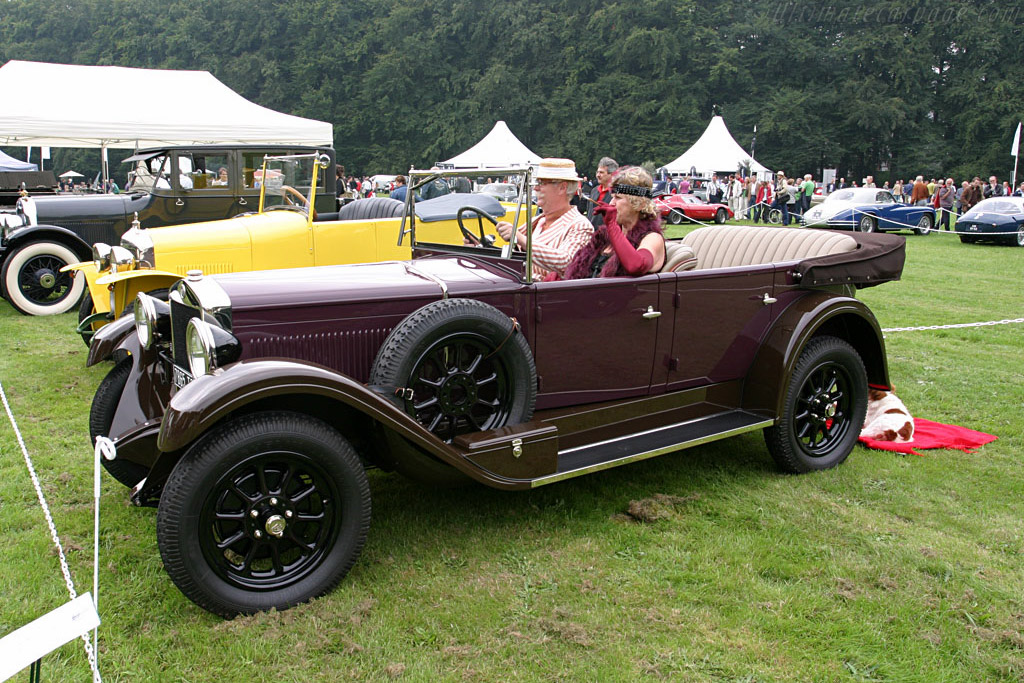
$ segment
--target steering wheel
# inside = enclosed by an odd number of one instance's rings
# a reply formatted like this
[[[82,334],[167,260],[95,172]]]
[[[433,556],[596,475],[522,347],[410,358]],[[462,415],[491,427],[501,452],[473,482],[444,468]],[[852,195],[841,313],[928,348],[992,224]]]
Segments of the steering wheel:
[[[463,206],[458,209],[456,217],[460,230],[467,240],[475,244],[487,247],[493,247],[496,240],[496,235],[485,235],[483,228],[483,218],[496,226],[497,220],[479,208],[471,206]],[[466,212],[475,213],[478,217],[478,221],[479,237],[475,236],[470,230],[465,227],[463,220],[463,214]]]
[[[295,206],[299,206],[304,208],[308,206],[308,198],[292,186],[282,185],[280,189],[283,199],[290,205]],[[298,201],[292,198],[297,198]]]

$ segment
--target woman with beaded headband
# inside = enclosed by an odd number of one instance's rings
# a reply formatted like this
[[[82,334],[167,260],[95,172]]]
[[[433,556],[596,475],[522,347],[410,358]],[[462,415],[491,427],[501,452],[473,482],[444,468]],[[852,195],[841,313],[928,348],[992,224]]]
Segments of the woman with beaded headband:
[[[618,169],[612,181],[612,204],[599,204],[594,213],[604,213],[604,226],[598,229],[589,243],[580,250],[566,269],[565,279],[580,279],[598,277],[639,276],[660,270],[664,263],[665,253],[665,242],[661,227],[661,221],[653,201],[653,182],[649,173],[639,167],[628,166]]]

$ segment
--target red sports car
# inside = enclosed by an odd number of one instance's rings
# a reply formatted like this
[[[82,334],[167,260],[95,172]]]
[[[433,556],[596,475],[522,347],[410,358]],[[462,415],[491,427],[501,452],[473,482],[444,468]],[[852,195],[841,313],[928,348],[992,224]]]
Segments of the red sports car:
[[[702,221],[708,221],[713,220],[717,223],[721,224],[734,217],[734,212],[726,205],[717,203],[711,204],[705,202],[693,195],[687,194],[679,194],[675,195],[662,195],[655,198],[655,203],[663,219],[667,219],[670,224],[681,224],[687,220]]]

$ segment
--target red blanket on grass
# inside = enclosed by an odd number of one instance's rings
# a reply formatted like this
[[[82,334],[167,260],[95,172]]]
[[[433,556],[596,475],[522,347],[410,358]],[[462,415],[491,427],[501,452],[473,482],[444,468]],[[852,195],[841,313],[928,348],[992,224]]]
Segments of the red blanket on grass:
[[[915,449],[925,449],[944,448],[961,450],[971,454],[974,449],[997,439],[997,436],[968,429],[960,426],[937,423],[921,418],[914,418],[914,430],[913,441],[900,443],[887,441],[880,441],[860,436],[860,442],[871,448],[920,455]]]

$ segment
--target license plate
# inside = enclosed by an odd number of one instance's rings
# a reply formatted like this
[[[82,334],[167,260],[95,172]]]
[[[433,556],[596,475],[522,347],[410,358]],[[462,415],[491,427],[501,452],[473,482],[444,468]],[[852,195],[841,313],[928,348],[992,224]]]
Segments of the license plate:
[[[976,231],[978,230],[978,226],[974,225],[970,225],[972,226],[969,226],[969,231]]]
[[[192,375],[176,365],[173,366],[172,380],[175,387],[180,389],[184,387],[193,380]]]

